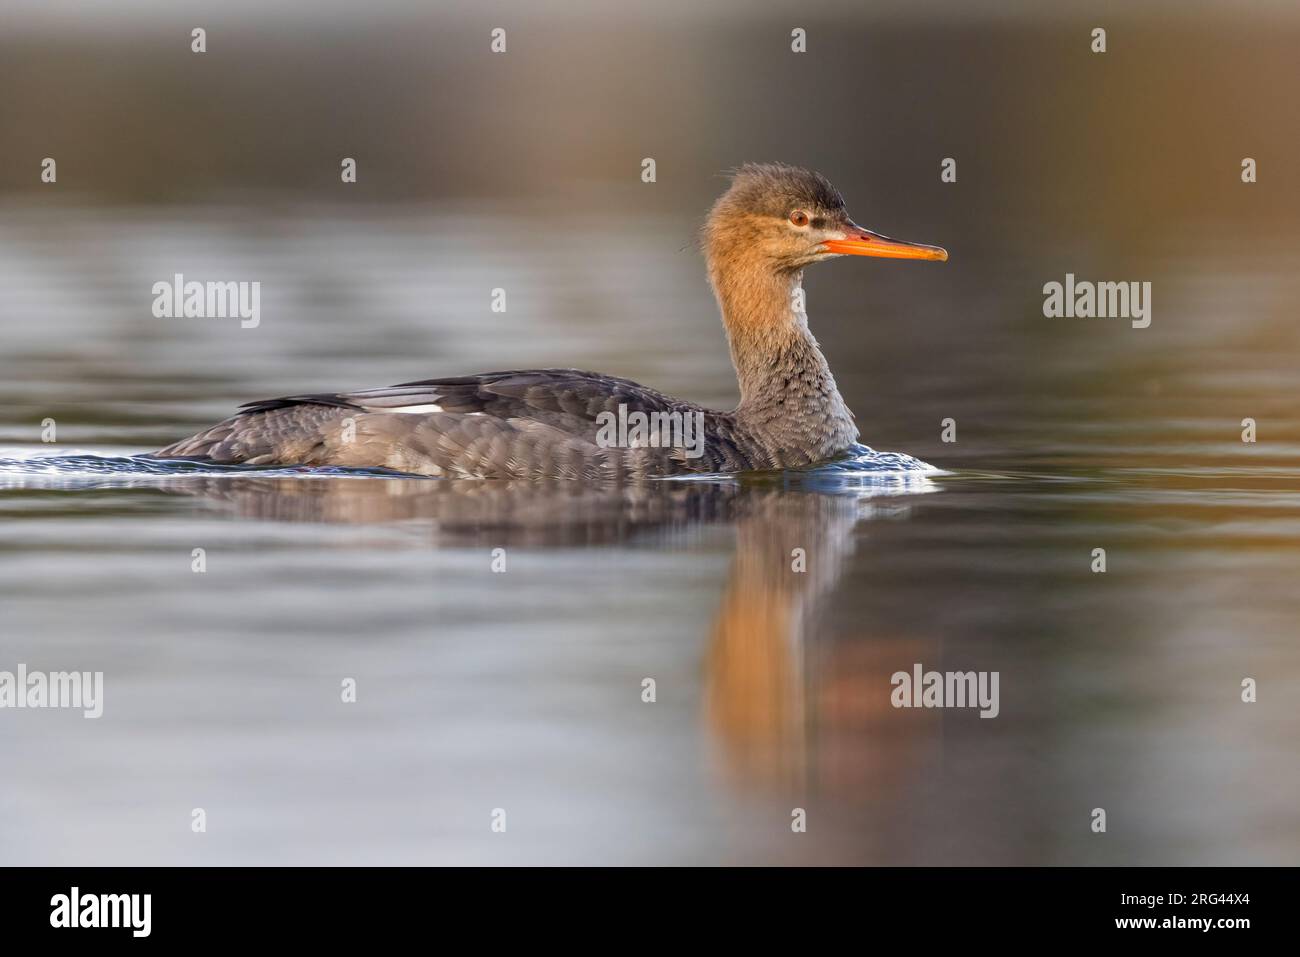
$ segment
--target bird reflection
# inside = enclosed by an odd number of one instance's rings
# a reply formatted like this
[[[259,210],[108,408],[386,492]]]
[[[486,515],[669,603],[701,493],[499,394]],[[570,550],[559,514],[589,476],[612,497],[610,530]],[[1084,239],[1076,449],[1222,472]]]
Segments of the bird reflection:
[[[366,524],[400,522],[427,525],[437,545],[472,547],[510,545],[545,548],[653,542],[667,548],[703,525],[734,525],[737,543],[722,597],[711,624],[703,657],[703,717],[711,735],[716,772],[733,785],[799,793],[808,786],[818,730],[835,738],[822,744],[836,755],[819,763],[820,778],[834,789],[835,779],[875,775],[883,745],[876,741],[888,699],[874,679],[888,673],[873,643],[809,641],[852,552],[859,523],[876,515],[905,513],[909,505],[896,498],[936,490],[923,473],[834,477],[814,472],[764,479],[660,482],[603,488],[574,482],[462,481],[376,477],[314,477],[246,474],[151,476],[148,486],[191,496],[243,518],[284,522]],[[873,732],[864,757],[863,727]],[[851,734],[834,736],[836,726],[850,728]]]
[[[855,497],[790,493],[766,496],[736,522],[737,543],[722,600],[713,622],[705,664],[704,711],[722,747],[718,761],[727,774],[747,782],[800,785],[806,774],[809,727],[805,640],[811,619],[819,612],[819,597],[831,590],[852,547],[852,532],[862,513]]]

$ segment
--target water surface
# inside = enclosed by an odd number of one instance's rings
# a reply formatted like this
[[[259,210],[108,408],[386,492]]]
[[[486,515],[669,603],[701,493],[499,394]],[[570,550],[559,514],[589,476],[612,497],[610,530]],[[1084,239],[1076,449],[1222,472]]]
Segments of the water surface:
[[[639,222],[635,236],[595,222],[541,253],[506,241],[537,226],[514,216],[425,209],[45,212],[15,208],[0,226],[0,305],[6,316],[0,390],[0,668],[103,670],[105,715],[21,710],[0,715],[0,862],[22,864],[619,862],[624,863],[1292,863],[1300,859],[1299,767],[1300,475],[1292,279],[1265,261],[1207,284],[1185,257],[1158,275],[1161,309],[1151,330],[1044,321],[1029,261],[857,271],[843,262],[809,271],[809,313],[869,444],[912,453],[942,470],[913,474],[847,469],[615,488],[147,464],[131,459],[267,395],[359,387],[494,368],[563,365],[597,368],[721,406],[735,398],[726,353],[685,217]],[[175,271],[263,280],[262,326],[151,317],[149,286]],[[891,708],[890,674],[913,667],[1000,672],[1000,716]],[[488,310],[491,287],[511,290],[507,314]],[[1242,417],[1258,418],[1260,442],[1240,441]],[[1259,702],[1240,702],[1242,678],[1259,680]],[[1108,834],[1089,831],[1095,807],[1108,810]],[[808,810],[808,833],[790,832],[794,807]],[[488,829],[494,807],[508,811],[507,834]],[[207,834],[189,830],[194,807],[207,811]],[[342,679],[357,680],[357,702],[340,701]],[[56,420],[57,443],[41,442],[43,419]],[[1107,572],[1093,573],[1093,549],[1106,549]],[[957,421],[957,442],[940,439],[946,417]],[[654,678],[658,700],[642,702],[643,679]]]

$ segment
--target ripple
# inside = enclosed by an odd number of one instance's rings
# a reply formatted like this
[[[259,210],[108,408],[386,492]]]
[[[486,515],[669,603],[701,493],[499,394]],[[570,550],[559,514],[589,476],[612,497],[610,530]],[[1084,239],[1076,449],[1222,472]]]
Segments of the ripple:
[[[265,466],[231,465],[175,459],[159,459],[133,454],[108,454],[93,451],[45,452],[14,447],[0,450],[11,454],[0,456],[0,474],[72,476],[77,475],[235,475],[253,472],[269,475],[291,475],[410,476],[387,469],[328,466]],[[920,472],[942,474],[942,470],[905,453],[876,451],[859,443],[836,459],[803,468],[767,474],[816,474],[839,475]],[[689,475],[678,478],[734,478],[732,473],[711,473],[707,475]]]
[[[108,455],[91,452],[72,452],[59,454],[32,454],[0,457],[0,487],[64,483],[70,480],[138,479],[151,477],[166,478],[180,476],[249,476],[320,478],[335,477],[413,477],[385,469],[348,468],[332,466],[262,466],[230,465],[179,460],[159,460],[137,455]]]

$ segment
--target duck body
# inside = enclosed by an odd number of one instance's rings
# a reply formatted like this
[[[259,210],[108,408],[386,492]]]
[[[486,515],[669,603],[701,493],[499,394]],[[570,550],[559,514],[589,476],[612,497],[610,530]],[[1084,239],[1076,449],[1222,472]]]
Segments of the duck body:
[[[570,369],[508,371],[425,381],[351,393],[292,396],[246,404],[238,414],[206,430],[154,453],[154,457],[206,461],[221,464],[380,467],[413,474],[471,478],[548,478],[600,480],[795,468],[831,458],[853,445],[858,433],[846,408],[842,420],[826,422],[826,432],[815,446],[788,441],[778,410],[771,420],[737,411],[717,411],[671,397],[626,379]],[[639,412],[651,421],[699,422],[701,441],[675,445],[642,437],[629,447],[604,443],[609,423],[632,418]]]
[[[855,446],[859,432],[807,323],[801,281],[805,266],[836,255],[858,254],[898,258],[947,259],[942,249],[890,240],[853,225],[836,190],[819,174],[783,165],[742,166],[710,214],[703,233],[709,276],[721,310],[742,397],[734,410],[717,412],[625,379],[570,369],[517,370],[421,381],[359,392],[297,395],[249,403],[230,419],[155,452],[152,456],[227,464],[384,468],[418,475],[473,478],[554,478],[600,480],[801,468],[836,458]],[[649,431],[613,431],[610,424],[639,419],[651,423]]]

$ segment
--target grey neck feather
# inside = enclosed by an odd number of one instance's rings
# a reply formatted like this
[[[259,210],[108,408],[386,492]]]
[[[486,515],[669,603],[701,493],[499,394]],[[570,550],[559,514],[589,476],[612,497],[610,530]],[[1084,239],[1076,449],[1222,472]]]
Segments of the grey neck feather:
[[[711,269],[711,277],[723,316],[742,398],[734,413],[738,423],[755,434],[772,453],[778,465],[806,464],[827,458],[855,443],[858,435],[852,414],[843,402],[827,362],[808,326],[806,312],[796,306],[802,303],[801,272],[752,269],[739,275],[721,276]]]

